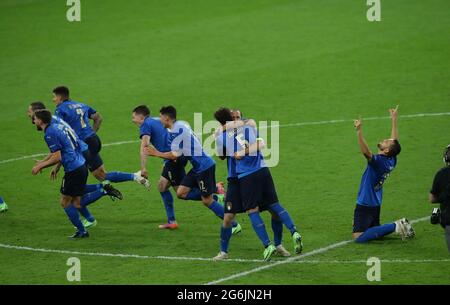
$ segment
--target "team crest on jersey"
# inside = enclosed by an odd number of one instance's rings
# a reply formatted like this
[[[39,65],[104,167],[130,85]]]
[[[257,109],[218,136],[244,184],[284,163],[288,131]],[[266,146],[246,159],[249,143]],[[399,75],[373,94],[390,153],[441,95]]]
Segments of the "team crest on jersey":
[[[232,203],[231,202],[227,202],[226,205],[227,210],[230,211],[231,211],[232,207]]]

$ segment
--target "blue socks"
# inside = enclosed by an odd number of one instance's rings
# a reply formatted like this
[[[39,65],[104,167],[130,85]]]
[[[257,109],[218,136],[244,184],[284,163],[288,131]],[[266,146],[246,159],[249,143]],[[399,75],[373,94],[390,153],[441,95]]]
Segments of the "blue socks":
[[[272,217],[271,221],[273,233],[274,233],[274,242],[275,246],[279,246],[280,245],[282,241],[283,229],[283,223],[279,220]]]
[[[0,197],[0,204],[3,203],[4,203],[4,201],[2,197]]]
[[[102,188],[103,186],[103,185],[99,183],[100,184],[88,184],[86,185],[84,190],[84,194],[90,193]]]
[[[220,246],[222,251],[227,253],[228,251],[229,241],[231,237],[232,233],[232,228],[226,228],[222,226],[221,229],[221,235],[220,233],[221,239]]]
[[[276,203],[270,206],[270,210],[271,210],[276,213],[279,217],[282,223],[288,228],[291,233],[292,234],[296,232],[297,230],[289,214],[280,204],[281,203]]]
[[[224,207],[217,202],[218,201],[213,201],[213,202],[208,208],[213,211],[216,215],[217,216],[222,219],[224,218]]]
[[[248,215],[252,223],[254,230],[259,238],[263,244],[265,248],[270,244],[270,240],[267,233],[264,222],[263,221],[261,217],[259,212],[255,212],[248,214]]]
[[[95,220],[95,219],[91,214],[87,207],[83,207],[79,209],[78,210],[83,217],[90,222],[94,222]]]
[[[173,197],[170,191],[166,191],[160,193],[165,207],[166,213],[168,219],[168,223],[171,223],[175,221],[175,217],[174,208],[173,201],[174,203]]]
[[[373,240],[378,239],[386,235],[390,234],[394,232],[396,227],[395,223],[390,223],[392,224],[387,224],[375,227],[370,228],[367,230],[355,240],[355,242],[360,243],[364,243]]]
[[[82,233],[86,232],[84,227],[80,219],[78,212],[78,210],[71,204],[69,207],[65,208],[64,209],[64,210],[67,215],[69,219],[72,223],[78,230],[78,231]]]
[[[102,197],[106,195],[102,188],[100,188],[92,192],[85,194],[81,199],[81,206],[84,207],[98,200]],[[100,185],[101,187],[101,184]]]
[[[105,181],[106,180],[113,182],[119,182],[130,181],[134,181],[134,174],[130,173],[118,172],[108,172],[105,177]]]
[[[185,200],[201,201],[201,194],[200,189],[196,188],[192,188],[184,199]]]

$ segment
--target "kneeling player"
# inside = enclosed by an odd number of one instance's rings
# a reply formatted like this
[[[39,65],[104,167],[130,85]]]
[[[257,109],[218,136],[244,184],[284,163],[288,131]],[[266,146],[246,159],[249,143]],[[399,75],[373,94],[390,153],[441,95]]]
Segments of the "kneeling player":
[[[389,110],[391,116],[392,124],[391,138],[384,140],[378,144],[379,154],[373,154],[368,147],[362,133],[362,119],[355,120],[354,124],[357,132],[359,145],[362,153],[368,162],[367,167],[362,178],[357,200],[357,204],[354,212],[353,233],[353,239],[359,243],[363,243],[380,238],[394,232],[400,235],[402,239],[406,239],[414,237],[415,233],[407,219],[403,218],[392,223],[380,225],[380,213],[382,201],[382,187],[397,163],[397,155],[401,152],[401,147],[398,140],[398,128],[397,124],[398,114],[398,105],[397,108]]]

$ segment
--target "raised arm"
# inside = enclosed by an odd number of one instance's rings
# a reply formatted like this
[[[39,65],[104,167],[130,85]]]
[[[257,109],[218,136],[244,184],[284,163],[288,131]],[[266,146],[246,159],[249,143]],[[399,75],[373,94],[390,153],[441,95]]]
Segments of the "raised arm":
[[[358,119],[353,122],[357,133],[358,141],[360,148],[361,152],[368,161],[369,161],[372,159],[373,155],[368,146],[364,138],[362,131],[362,122],[361,118]]]
[[[391,139],[398,140],[398,106],[399,108],[398,104],[395,109],[389,109],[390,114],[391,116],[392,124]]]

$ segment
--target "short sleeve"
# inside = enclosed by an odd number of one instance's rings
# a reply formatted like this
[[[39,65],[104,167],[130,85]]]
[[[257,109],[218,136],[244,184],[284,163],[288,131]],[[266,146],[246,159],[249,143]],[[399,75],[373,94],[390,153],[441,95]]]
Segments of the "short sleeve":
[[[91,116],[97,112],[96,110],[89,106],[86,107],[88,107],[87,111],[89,119],[90,117],[91,119]]]
[[[65,121],[67,121],[66,115],[64,111],[59,107],[57,108],[56,108],[55,112],[55,116]]]
[[[52,134],[49,134],[45,136],[45,140],[50,151],[51,152],[53,153],[62,149],[62,148],[57,137],[56,136]]]
[[[141,138],[145,135],[147,135],[151,137],[152,135],[152,129],[149,123],[148,125],[144,120],[144,123],[141,125],[140,130],[140,138]]]

